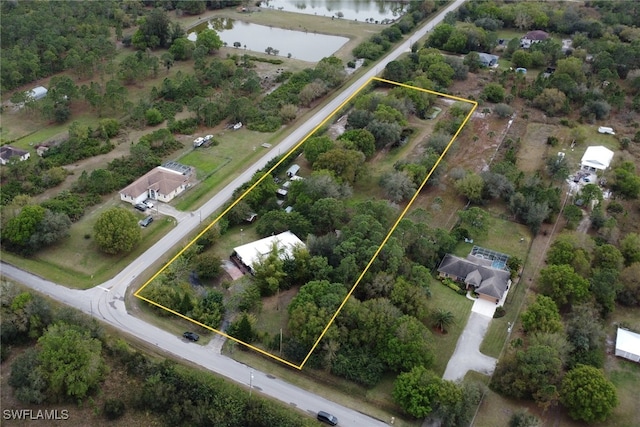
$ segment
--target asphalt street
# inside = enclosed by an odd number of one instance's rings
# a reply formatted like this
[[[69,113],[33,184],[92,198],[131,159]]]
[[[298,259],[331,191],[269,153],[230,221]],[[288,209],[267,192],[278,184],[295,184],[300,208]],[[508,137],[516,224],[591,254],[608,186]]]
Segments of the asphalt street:
[[[149,267],[201,225],[200,218],[207,218],[229,201],[235,189],[249,180],[256,171],[262,168],[275,156],[287,152],[298,143],[365,83],[383,70],[387,63],[396,59],[443,19],[446,14],[460,6],[466,0],[456,0],[378,63],[295,130],[206,203],[192,215],[183,216],[175,228],[109,281],[88,290],[73,290],[53,283],[4,263],[0,264],[2,274],[54,299],[79,309],[127,333],[158,347],[166,352],[190,361],[248,387],[250,382],[255,390],[280,400],[310,414],[314,414],[319,410],[329,411],[338,417],[342,426],[365,427],[383,426],[388,424],[296,387],[263,372],[257,371],[202,346],[188,342],[179,337],[164,331],[127,313],[124,301],[128,286]],[[250,381],[252,371],[254,378]]]

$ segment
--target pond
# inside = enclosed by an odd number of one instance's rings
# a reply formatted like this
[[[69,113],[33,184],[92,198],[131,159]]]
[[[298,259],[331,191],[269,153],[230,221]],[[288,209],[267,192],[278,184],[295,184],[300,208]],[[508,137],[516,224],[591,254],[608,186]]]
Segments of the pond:
[[[266,0],[261,2],[260,7],[265,8],[322,16],[342,18],[342,19],[364,21],[375,23],[385,23],[393,21],[400,17],[404,13],[408,7],[408,2],[394,1],[368,0]]]
[[[289,57],[305,61],[316,62],[325,57],[330,56],[343,46],[349,39],[345,37],[282,29],[234,20],[229,18],[215,18],[194,28],[195,31],[188,35],[189,40],[196,41],[198,32],[207,27],[217,31],[221,40],[231,47],[235,46],[240,50],[247,50],[264,53],[268,50],[273,55],[283,57]]]

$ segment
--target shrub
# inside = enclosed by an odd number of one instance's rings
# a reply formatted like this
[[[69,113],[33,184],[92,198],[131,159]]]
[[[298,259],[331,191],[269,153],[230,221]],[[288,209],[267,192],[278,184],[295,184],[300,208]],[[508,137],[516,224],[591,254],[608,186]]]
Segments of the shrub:
[[[161,112],[158,109],[154,108],[149,108],[145,113],[145,118],[147,125],[152,126],[162,123],[164,119]]]
[[[508,105],[507,105],[503,103],[500,103],[495,106],[493,111],[501,118],[506,118],[512,116],[514,109]]]
[[[107,419],[111,420],[115,420],[119,418],[124,414],[125,410],[125,404],[121,399],[117,398],[110,398],[105,401],[104,408],[104,414]]]
[[[188,118],[181,120],[171,120],[168,124],[168,128],[172,133],[177,134],[189,135],[194,133],[198,126],[198,122],[196,118]]]
[[[505,92],[504,88],[500,85],[496,83],[490,83],[485,86],[482,94],[487,101],[495,103],[503,102],[505,96]]]
[[[500,318],[505,316],[506,312],[506,311],[503,306],[498,306],[495,311],[493,317],[494,318]]]

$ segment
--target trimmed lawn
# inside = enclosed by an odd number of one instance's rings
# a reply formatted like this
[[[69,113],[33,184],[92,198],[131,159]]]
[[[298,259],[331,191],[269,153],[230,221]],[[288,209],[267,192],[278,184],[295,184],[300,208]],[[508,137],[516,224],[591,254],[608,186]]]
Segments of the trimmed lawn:
[[[454,254],[461,257],[466,257],[470,252],[473,246],[479,246],[512,256],[516,256],[524,261],[526,257],[531,241],[531,234],[528,228],[524,225],[491,216],[489,221],[488,228],[488,232],[484,236],[474,239],[474,243],[459,242],[454,251]]]
[[[439,376],[443,375],[448,362],[454,351],[458,340],[467,322],[473,303],[474,302],[443,285],[440,281],[433,279],[430,284],[430,288],[432,296],[429,303],[430,311],[434,312],[438,309],[442,309],[446,311],[450,311],[454,314],[456,323],[450,327],[448,333],[442,334],[438,331],[432,329],[435,341],[434,349],[435,357],[435,361],[432,370]]]
[[[178,162],[194,167],[196,171],[197,179],[203,179],[214,173],[219,168],[232,159],[228,158],[223,158],[213,152],[214,147],[194,150],[178,159]]]

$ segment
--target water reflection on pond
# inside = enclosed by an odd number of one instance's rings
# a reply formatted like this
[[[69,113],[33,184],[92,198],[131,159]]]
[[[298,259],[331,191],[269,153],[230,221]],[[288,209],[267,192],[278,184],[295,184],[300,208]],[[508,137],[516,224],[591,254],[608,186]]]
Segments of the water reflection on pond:
[[[349,40],[348,38],[330,35],[318,34],[310,32],[296,31],[270,27],[226,18],[215,18],[196,27],[193,32],[188,35],[189,40],[196,41],[198,32],[207,27],[217,31],[221,40],[231,47],[236,47],[240,50],[247,50],[265,53],[267,49],[271,48],[274,55],[294,58],[311,62],[316,62],[325,57],[330,56]]]
[[[345,19],[372,22],[382,22],[386,20],[395,20],[403,14],[408,6],[407,2],[395,1],[369,0],[262,0],[260,7],[264,8],[329,17],[333,16]]]

